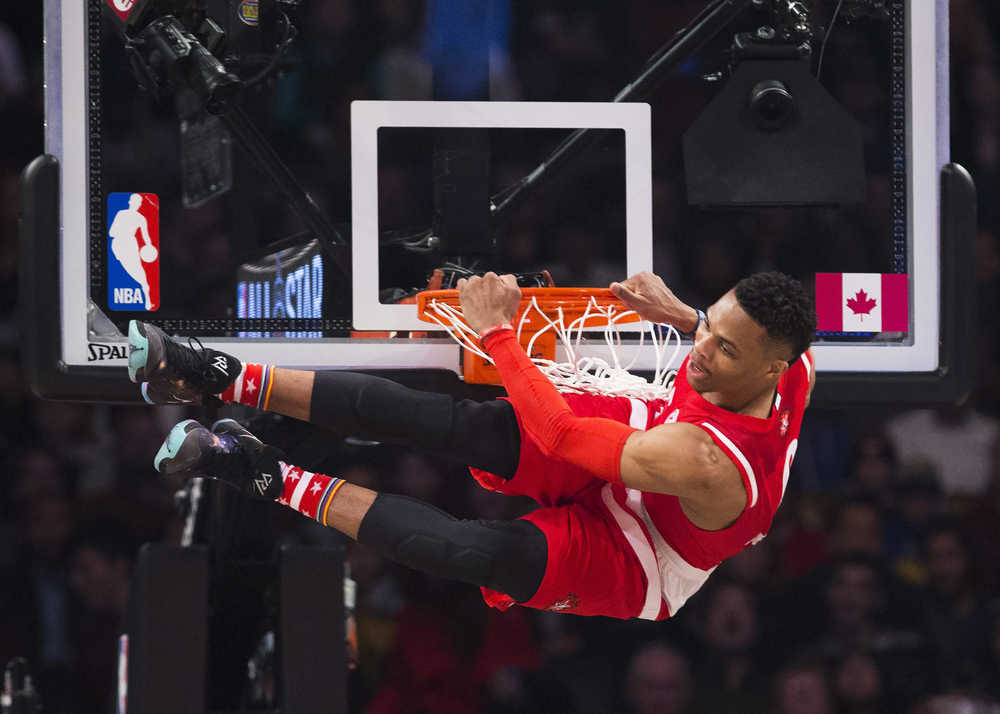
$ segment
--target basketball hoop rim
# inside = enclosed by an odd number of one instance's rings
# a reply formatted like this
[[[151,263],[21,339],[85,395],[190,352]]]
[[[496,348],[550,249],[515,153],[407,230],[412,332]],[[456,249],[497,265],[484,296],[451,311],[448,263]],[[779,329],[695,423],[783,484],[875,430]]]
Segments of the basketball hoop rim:
[[[583,287],[521,287],[521,299],[518,309],[519,316],[534,304],[543,312],[550,315],[562,310],[564,319],[573,320],[583,315],[588,308],[613,308],[621,313],[632,312],[631,308],[618,298],[607,288]],[[432,323],[437,321],[427,315],[431,305],[436,302],[457,308],[461,306],[457,289],[444,289],[422,291],[416,295],[417,312],[421,320]],[[640,321],[638,315],[634,314],[622,317],[621,322],[633,322]]]

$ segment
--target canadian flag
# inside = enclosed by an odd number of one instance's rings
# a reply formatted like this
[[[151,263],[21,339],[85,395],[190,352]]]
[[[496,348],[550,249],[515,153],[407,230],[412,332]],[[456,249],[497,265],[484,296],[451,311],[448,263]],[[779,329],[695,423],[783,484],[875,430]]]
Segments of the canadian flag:
[[[816,309],[818,320],[817,331],[828,332],[908,332],[908,291],[906,274],[852,273],[817,273],[815,285]]]

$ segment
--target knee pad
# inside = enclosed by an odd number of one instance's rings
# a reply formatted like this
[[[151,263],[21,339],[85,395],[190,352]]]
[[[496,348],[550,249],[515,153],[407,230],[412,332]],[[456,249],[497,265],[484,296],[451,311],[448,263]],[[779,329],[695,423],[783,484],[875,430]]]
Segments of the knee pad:
[[[359,527],[358,541],[375,547],[392,560],[435,576],[457,580],[503,592],[520,601],[528,600],[538,588],[544,575],[547,559],[547,545],[544,533],[529,521],[504,521],[460,520],[430,505],[402,496],[379,494]]]
[[[366,374],[328,370],[316,372],[311,399],[310,422],[330,427],[349,435],[407,445],[476,467],[505,478],[511,478],[516,471],[520,450],[520,431],[513,408],[505,401],[476,402],[468,400],[457,401],[448,395],[413,390],[388,380]]]

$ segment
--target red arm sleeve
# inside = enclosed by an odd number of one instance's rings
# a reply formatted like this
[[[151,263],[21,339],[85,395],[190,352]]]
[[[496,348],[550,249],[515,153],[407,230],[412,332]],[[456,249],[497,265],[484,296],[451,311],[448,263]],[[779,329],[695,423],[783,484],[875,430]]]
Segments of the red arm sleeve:
[[[519,343],[513,331],[508,329],[489,334],[484,345],[495,363],[512,402],[519,412],[523,424],[545,454],[559,458],[581,467],[608,481],[621,482],[621,455],[626,440],[636,429],[616,421],[608,419],[576,416],[553,385],[530,360]]]

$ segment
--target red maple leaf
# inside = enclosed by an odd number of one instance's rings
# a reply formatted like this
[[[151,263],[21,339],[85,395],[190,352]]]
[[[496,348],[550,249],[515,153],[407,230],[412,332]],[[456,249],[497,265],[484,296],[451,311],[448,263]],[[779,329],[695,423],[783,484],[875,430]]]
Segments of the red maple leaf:
[[[862,288],[856,293],[854,298],[849,298],[846,303],[848,307],[852,310],[854,314],[861,315],[869,314],[876,304],[876,300],[870,299]]]

